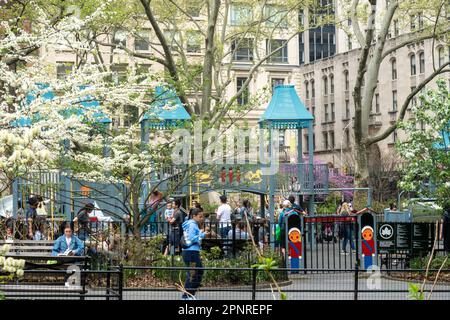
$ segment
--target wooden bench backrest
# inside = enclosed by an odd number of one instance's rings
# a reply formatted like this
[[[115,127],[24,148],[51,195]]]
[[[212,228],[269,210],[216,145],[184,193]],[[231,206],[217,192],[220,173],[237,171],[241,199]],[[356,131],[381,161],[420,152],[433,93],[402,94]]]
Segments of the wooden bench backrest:
[[[8,244],[11,246],[10,251],[11,252],[51,252],[53,247],[54,241],[50,240],[15,240],[11,242],[2,240],[1,242],[0,240],[0,246],[4,244]]]

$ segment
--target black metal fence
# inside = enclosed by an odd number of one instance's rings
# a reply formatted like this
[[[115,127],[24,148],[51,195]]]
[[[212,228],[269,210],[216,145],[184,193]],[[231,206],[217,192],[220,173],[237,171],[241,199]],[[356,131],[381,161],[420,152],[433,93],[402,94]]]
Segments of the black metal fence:
[[[309,218],[304,220],[302,239],[303,243],[303,268],[310,269],[348,270],[353,268],[358,259],[358,248],[360,244],[356,219],[345,221],[340,221],[338,216],[325,216],[325,219]],[[250,222],[250,227],[245,223],[221,223],[213,221],[204,222],[204,229],[209,231],[208,235],[202,242],[202,248],[207,251],[214,247],[219,247],[223,257],[237,257],[251,242],[251,233],[257,246],[262,249],[270,248],[286,262],[289,258],[282,254],[279,239],[274,238],[277,225],[264,220]],[[87,227],[76,225],[75,232],[84,242],[87,254],[95,257],[96,269],[101,269],[126,259],[127,253],[126,244],[132,235],[124,223],[112,222],[90,222]],[[148,224],[140,232],[141,239],[149,239],[159,235],[163,238],[160,250],[168,255],[178,255],[181,251],[180,240],[182,233],[181,227],[164,222],[155,221]],[[377,264],[385,269],[405,269],[410,268],[411,259],[422,256],[426,256],[432,249],[412,252],[407,250],[397,250],[393,252],[378,252]],[[445,254],[445,235],[442,237],[443,224],[437,223],[438,237],[435,247],[435,254]],[[60,226],[64,225],[65,221],[61,221],[52,228],[53,233],[45,239],[54,239],[64,232]],[[428,225],[430,229],[436,230],[434,223],[423,223]],[[433,243],[435,234],[431,232],[429,241]],[[22,239],[27,238],[18,236],[15,239]]]
[[[12,281],[4,281],[0,283],[0,298],[12,300],[44,300],[49,299],[66,300],[121,300],[123,295],[123,271],[120,267],[109,270],[82,270],[73,266],[69,266],[67,270],[25,270],[23,278]]]
[[[267,271],[255,268],[201,268],[203,272],[202,284],[195,297],[201,300],[269,300],[285,298],[291,300],[402,300],[417,299],[450,300],[450,269],[440,270],[433,269],[428,271],[423,269],[393,270],[373,270],[369,272],[356,268],[350,269],[317,269],[299,273],[294,270],[281,268],[271,270],[269,275]],[[110,270],[94,271],[79,271],[80,283],[68,286],[64,285],[67,277],[66,271],[53,271],[45,270],[27,271],[24,279],[19,282],[0,284],[0,290],[6,299],[70,299],[93,300],[181,300],[186,272],[196,268],[170,267],[153,267],[119,266]],[[411,285],[420,289],[423,285],[423,296],[412,294]],[[438,272],[440,277],[435,282]],[[423,281],[427,273],[427,281]]]

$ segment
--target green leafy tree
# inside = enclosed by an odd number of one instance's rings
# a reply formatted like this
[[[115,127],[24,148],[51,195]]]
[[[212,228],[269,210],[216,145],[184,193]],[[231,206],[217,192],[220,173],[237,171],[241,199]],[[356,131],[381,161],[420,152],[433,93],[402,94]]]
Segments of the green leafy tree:
[[[448,134],[450,119],[450,97],[446,82],[443,80],[437,80],[437,90],[429,90],[424,94],[420,96],[420,102],[417,106],[412,108],[413,117],[406,121],[401,122],[399,126],[406,134],[408,138],[404,141],[397,144],[397,149],[404,161],[403,174],[404,174],[400,183],[400,187],[406,190],[418,192],[426,196],[436,197],[441,204],[450,199],[450,159],[448,147],[445,148],[443,137],[445,130]],[[424,183],[428,183],[425,188]]]

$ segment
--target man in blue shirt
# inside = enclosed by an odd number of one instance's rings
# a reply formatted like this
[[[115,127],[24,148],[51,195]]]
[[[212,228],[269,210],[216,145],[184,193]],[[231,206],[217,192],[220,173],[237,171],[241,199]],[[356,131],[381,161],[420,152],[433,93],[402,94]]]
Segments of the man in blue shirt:
[[[203,213],[199,208],[194,208],[191,213],[191,218],[182,224],[183,233],[182,238],[183,236],[182,247],[183,247],[182,256],[186,266],[187,267],[197,268],[195,269],[187,271],[184,288],[186,291],[181,298],[184,300],[195,300],[195,296],[196,292],[200,286],[203,274],[203,269],[197,269],[203,267],[200,256],[200,249],[201,241],[207,233],[200,231],[199,225],[203,223]]]

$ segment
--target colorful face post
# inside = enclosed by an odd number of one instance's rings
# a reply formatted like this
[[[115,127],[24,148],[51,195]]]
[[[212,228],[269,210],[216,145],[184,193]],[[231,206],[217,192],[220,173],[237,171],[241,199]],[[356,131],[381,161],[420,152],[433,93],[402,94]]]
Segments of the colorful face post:
[[[366,226],[362,228],[361,232],[362,256],[364,265],[364,269],[366,270],[371,266],[373,265],[373,259],[375,255],[375,243],[373,237],[374,233],[373,228],[369,226]]]
[[[288,232],[289,248],[289,254],[290,264],[292,269],[299,269],[300,267],[300,260],[302,257],[302,247],[301,232],[299,228],[293,227],[295,228],[291,228]]]

